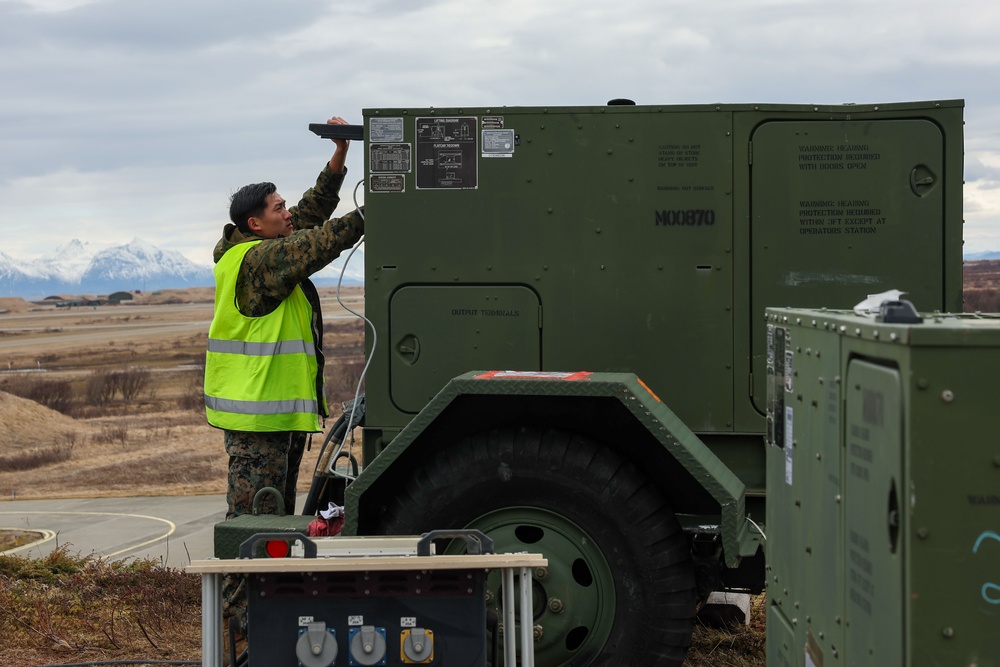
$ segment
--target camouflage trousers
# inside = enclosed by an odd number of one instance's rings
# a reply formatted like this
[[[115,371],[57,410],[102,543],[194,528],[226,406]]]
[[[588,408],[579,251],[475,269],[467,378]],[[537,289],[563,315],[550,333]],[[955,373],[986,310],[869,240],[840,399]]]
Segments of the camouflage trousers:
[[[285,514],[294,514],[298,473],[308,434],[300,432],[246,432],[226,430],[224,440],[229,459],[227,498],[228,507],[226,520],[252,512],[252,505],[255,494],[262,488],[272,487],[282,494]],[[223,578],[222,595],[223,617],[239,616],[245,633],[246,601],[246,582],[243,576],[228,575]],[[259,514],[278,514],[277,503],[271,494],[263,495],[258,506]]]

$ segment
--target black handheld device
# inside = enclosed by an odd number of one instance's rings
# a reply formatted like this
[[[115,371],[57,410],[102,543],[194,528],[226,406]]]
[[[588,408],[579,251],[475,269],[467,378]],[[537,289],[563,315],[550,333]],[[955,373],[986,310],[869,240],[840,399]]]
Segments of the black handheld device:
[[[363,125],[344,125],[321,123],[310,123],[308,129],[322,138],[333,139],[362,140],[364,139]]]

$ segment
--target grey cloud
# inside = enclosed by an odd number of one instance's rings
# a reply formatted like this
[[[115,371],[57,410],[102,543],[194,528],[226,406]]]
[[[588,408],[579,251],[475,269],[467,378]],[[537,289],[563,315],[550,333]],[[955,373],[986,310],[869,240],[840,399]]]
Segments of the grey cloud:
[[[1000,167],[991,166],[984,164],[979,158],[967,156],[965,163],[965,179],[967,183],[979,183],[981,188],[988,189],[992,189],[1000,187]]]

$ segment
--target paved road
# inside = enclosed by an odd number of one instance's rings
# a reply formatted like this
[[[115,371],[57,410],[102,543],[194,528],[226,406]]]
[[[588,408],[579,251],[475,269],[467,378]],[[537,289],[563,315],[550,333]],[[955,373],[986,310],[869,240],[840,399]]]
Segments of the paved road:
[[[213,557],[213,526],[224,519],[226,503],[223,495],[206,496],[31,500],[0,502],[0,528],[40,531],[45,537],[34,544],[4,552],[33,557],[44,556],[57,546],[68,545],[71,552],[120,559],[135,557],[155,559],[171,567],[184,568],[190,561]]]

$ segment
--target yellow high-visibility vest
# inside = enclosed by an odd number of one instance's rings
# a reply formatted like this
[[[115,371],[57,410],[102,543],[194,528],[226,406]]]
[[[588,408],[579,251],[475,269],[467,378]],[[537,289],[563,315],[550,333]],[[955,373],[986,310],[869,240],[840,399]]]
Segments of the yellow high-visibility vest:
[[[260,241],[252,241],[237,245],[226,252],[214,267],[216,286],[214,316],[210,326],[205,371],[205,403],[208,423],[222,429],[256,432],[297,431],[320,432],[319,414],[320,402],[326,398],[317,396],[317,358],[312,332],[312,307],[299,286],[272,312],[262,317],[248,317],[239,312],[235,295],[237,276],[246,253]]]

